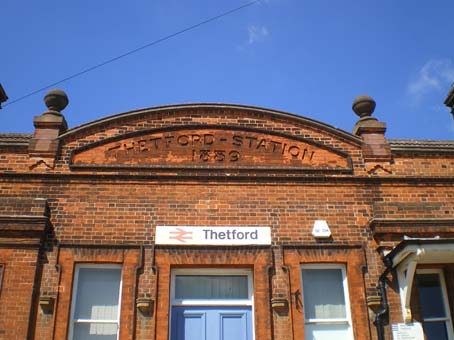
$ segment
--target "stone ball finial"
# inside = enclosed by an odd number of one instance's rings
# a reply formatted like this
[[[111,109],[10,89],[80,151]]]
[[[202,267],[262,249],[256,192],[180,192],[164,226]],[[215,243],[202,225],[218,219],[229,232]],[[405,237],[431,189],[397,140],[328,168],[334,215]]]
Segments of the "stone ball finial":
[[[376,106],[376,102],[373,99],[373,98],[367,95],[362,95],[355,98],[352,105],[352,110],[361,118],[366,117],[370,117],[374,111]]]
[[[69,101],[67,96],[65,92],[61,90],[57,89],[53,89],[46,94],[44,98],[45,103],[49,111],[53,111],[60,112],[67,106]]]

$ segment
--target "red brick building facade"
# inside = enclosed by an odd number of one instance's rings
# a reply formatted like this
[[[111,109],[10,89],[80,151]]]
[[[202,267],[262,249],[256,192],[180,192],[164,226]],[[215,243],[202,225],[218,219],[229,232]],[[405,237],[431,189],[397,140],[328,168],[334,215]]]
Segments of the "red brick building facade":
[[[385,138],[386,126],[371,116],[375,105],[368,97],[358,97],[353,108],[360,118],[352,134],[308,118],[267,109],[237,105],[203,104],[168,106],[123,113],[68,129],[61,111],[68,103],[64,94],[57,91],[46,96],[48,111],[35,118],[35,134],[0,134],[0,340],[31,339],[146,339],[167,340],[216,339],[281,340],[317,339],[391,339],[399,324],[422,325],[429,339],[452,339],[452,317],[454,310],[454,141],[390,140]],[[198,232],[208,240],[198,243],[190,238]]]

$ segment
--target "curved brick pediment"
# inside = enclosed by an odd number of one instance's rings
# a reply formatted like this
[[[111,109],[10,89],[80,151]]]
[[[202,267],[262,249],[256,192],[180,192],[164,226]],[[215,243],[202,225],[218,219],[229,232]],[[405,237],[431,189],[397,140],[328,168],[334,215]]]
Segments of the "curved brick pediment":
[[[305,171],[335,171],[352,172],[351,154],[360,148],[361,140],[356,136],[323,123],[307,118],[283,112],[247,106],[218,104],[191,104],[185,105],[161,107],[135,111],[112,116],[69,130],[59,137],[65,146],[70,165],[73,170],[94,169],[216,169],[243,169]]]

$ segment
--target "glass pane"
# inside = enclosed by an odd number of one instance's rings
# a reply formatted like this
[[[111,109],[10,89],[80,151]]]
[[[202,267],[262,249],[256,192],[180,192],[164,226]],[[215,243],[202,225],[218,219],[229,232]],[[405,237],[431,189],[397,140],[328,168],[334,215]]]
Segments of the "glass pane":
[[[348,324],[305,324],[305,340],[351,340],[349,328]]]
[[[304,306],[305,316],[306,319],[321,319],[342,318],[346,318],[346,313],[344,292],[342,276],[342,271],[339,269],[303,269],[302,273]]]
[[[424,322],[423,324],[424,332],[426,336],[426,340],[448,340],[447,332],[446,327],[446,323],[441,321],[439,322]]]
[[[88,323],[78,323],[80,324],[75,324],[74,329],[74,333],[73,340],[117,340],[117,334],[118,328],[117,324]]]
[[[121,276],[121,269],[95,268],[80,268],[77,286],[77,292],[75,314],[75,319],[108,320],[118,320],[118,304]]]
[[[188,275],[177,275],[175,281],[175,298],[178,299],[248,299],[248,276],[227,276],[205,275],[198,276]]]
[[[445,311],[443,301],[443,296],[441,287],[440,283],[440,279],[439,275],[434,273],[435,274],[417,274],[416,281],[418,286],[419,292],[420,301],[423,319],[432,318],[445,317]]]

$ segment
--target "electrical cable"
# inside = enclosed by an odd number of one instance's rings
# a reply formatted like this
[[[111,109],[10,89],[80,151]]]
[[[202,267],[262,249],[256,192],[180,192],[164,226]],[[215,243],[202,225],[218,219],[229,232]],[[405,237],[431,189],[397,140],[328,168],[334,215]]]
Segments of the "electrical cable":
[[[139,47],[95,65],[73,74],[56,82],[52,83],[41,88],[33,91],[7,103],[3,103],[3,108],[27,98],[36,94],[42,91],[50,88],[67,81],[87,73],[123,58],[138,52],[149,47],[153,46],[187,32],[204,25],[239,11],[260,2],[261,0],[254,0],[237,7],[205,20],[198,23],[185,28],[181,30],[158,39]]]

